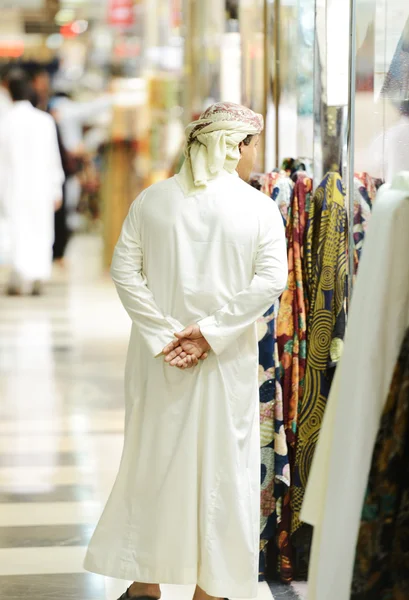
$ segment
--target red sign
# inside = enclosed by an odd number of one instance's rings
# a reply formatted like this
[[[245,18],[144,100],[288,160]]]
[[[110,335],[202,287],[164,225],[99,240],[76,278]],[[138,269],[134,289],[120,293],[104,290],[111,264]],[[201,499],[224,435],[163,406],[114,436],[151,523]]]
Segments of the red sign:
[[[108,20],[111,25],[120,26],[130,26],[134,24],[134,13],[133,0],[110,0],[109,3],[108,16]]]

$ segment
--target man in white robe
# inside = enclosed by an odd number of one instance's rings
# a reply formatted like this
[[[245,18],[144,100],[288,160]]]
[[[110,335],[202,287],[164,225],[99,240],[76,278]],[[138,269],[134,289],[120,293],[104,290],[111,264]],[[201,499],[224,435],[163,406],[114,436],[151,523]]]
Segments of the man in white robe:
[[[8,70],[7,68],[3,68],[0,72],[0,122],[10,109],[12,108],[13,104],[7,86],[6,78]],[[0,209],[0,265],[5,264],[6,262],[9,251],[9,234],[7,224],[7,222]]]
[[[51,116],[33,107],[29,100],[31,92],[25,73],[19,69],[13,69],[8,76],[8,88],[14,104],[0,122],[0,209],[7,222],[10,240],[10,258],[11,274],[9,288],[11,294],[40,292],[42,282],[46,281],[51,275],[52,257],[52,249],[54,237],[54,211],[61,203],[64,178],[59,151],[55,124]]]
[[[271,306],[284,289],[288,276],[284,227],[276,204],[246,183],[254,165],[263,117],[235,104],[212,105],[187,131],[186,161],[179,175],[145,190],[132,205],[115,251],[111,271],[120,297],[133,322],[126,372],[126,411],[125,444],[118,477],[89,547],[85,565],[89,571],[134,582],[122,598],[160,598],[160,584],[196,584],[195,600],[230,597],[249,598],[257,596],[259,542],[260,476],[257,319]]]

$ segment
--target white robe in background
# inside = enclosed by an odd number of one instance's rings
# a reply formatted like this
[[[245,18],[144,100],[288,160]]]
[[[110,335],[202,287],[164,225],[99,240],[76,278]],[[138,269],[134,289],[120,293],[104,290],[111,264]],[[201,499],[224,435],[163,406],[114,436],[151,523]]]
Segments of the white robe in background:
[[[176,177],[155,185],[143,193],[131,207],[115,252],[111,271],[122,301],[133,321],[126,371],[126,420],[125,443],[119,474],[107,505],[90,545],[85,565],[88,570],[119,579],[172,584],[199,584],[209,595],[251,598],[257,595],[259,537],[260,471],[258,368],[258,348],[255,322],[274,302],[284,289],[287,279],[286,246],[282,219],[275,203],[233,175],[226,173],[209,183],[207,190],[188,197],[184,195]],[[213,349],[208,359],[193,369],[182,371],[168,366],[160,354],[165,345],[173,339],[173,333],[197,321]]]
[[[44,281],[50,277],[52,263],[52,249],[54,238],[54,204],[62,198],[62,188],[64,177],[59,151],[55,124],[51,116],[34,108],[28,100],[15,103],[0,122],[0,209],[6,220],[10,241],[10,255],[8,260],[14,276],[23,282]]]
[[[376,438],[395,367],[409,320],[409,173],[395,179],[393,185],[384,185],[378,194],[366,237],[351,305],[343,355],[337,370],[327,407],[311,471],[301,516],[302,520],[314,526],[314,533],[309,575],[308,600],[349,600],[350,596],[357,541],[364,499]]]
[[[1,204],[0,207],[0,265],[6,264],[9,253],[9,231],[7,225],[7,221],[1,209]],[[6,88],[0,83],[0,123],[9,110],[12,108],[13,104],[9,94]],[[0,167],[1,170],[1,164]]]

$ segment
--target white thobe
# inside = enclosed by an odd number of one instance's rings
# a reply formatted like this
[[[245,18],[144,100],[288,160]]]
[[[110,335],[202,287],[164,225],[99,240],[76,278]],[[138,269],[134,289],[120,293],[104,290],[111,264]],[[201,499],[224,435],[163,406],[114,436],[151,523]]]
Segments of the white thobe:
[[[126,372],[126,425],[124,449],[118,477],[107,505],[90,545],[85,565],[88,570],[119,579],[174,584],[199,584],[209,595],[251,598],[257,595],[259,536],[260,474],[257,319],[271,306],[284,289],[287,279],[286,247],[282,218],[275,203],[233,175],[225,173],[209,184],[206,191],[190,197],[184,195],[176,177],[150,187],[132,205],[115,252],[111,271],[121,299],[133,322]],[[160,352],[174,338],[173,333],[196,321],[213,349],[208,359],[193,369],[183,371],[167,366]]]
[[[308,600],[349,600],[360,521],[376,437],[395,367],[409,320],[409,172],[406,177],[396,178],[392,186],[384,185],[378,195],[366,238],[351,306],[343,356],[339,365],[329,399],[311,471],[301,516],[303,521],[315,526],[310,566]]]
[[[9,233],[6,220],[0,205],[0,264],[5,264],[9,253]],[[8,92],[6,88],[0,83],[0,123],[3,118],[12,107],[13,105],[12,101]],[[1,164],[0,167],[1,170]]]
[[[16,102],[8,113],[0,122],[0,202],[3,213],[6,217],[10,240],[10,254],[9,261],[13,274],[23,282],[44,281],[50,277],[52,263],[52,249],[54,238],[54,205],[62,196],[62,188],[64,177],[59,150],[55,123],[50,115],[36,109],[28,101]]]

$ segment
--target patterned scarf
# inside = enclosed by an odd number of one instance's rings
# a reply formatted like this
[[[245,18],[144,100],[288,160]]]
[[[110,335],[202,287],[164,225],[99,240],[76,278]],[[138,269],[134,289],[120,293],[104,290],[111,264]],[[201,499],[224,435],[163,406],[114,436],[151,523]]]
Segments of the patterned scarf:
[[[231,103],[220,103],[212,106],[203,113],[198,121],[191,123],[186,130],[187,141],[185,151],[185,160],[180,172],[176,177],[186,194],[191,195],[204,190],[210,181],[216,178],[224,171],[234,173],[240,160],[239,144],[249,135],[261,134],[264,125],[262,116],[245,107]]]

